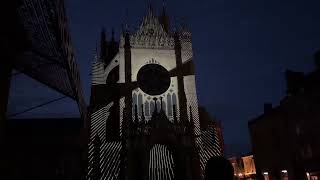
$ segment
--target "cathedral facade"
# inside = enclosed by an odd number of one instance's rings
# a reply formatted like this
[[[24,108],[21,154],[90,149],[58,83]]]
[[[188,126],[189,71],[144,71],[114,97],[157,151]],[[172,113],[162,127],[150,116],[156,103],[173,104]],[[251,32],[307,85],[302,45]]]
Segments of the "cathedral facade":
[[[113,31],[111,40],[107,40],[106,33],[101,31],[100,54],[96,56],[92,66],[92,87],[90,107],[91,116],[87,179],[160,180],[199,180],[203,178],[203,173],[206,162],[210,157],[222,155],[222,151],[215,139],[215,130],[209,126],[200,125],[203,120],[199,119],[198,103],[197,99],[194,66],[193,61],[192,36],[190,29],[185,26],[178,27],[174,32],[170,30],[169,18],[164,8],[159,16],[150,8],[136,31],[125,29],[121,34],[119,42],[115,40]]]

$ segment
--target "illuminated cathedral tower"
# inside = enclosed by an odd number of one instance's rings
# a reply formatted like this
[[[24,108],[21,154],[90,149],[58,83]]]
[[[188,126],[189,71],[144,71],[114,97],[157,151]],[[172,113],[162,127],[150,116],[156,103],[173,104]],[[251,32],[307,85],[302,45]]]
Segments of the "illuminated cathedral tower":
[[[202,179],[205,163],[210,157],[221,154],[212,137],[212,131],[203,130],[200,126],[193,60],[192,39],[190,30],[185,26],[180,27],[175,31],[170,30],[169,18],[164,8],[158,17],[150,6],[147,14],[136,31],[130,31],[126,29],[121,33],[120,41],[116,42],[113,31],[111,40],[107,40],[107,36],[103,29],[101,36],[101,43],[100,56],[96,55],[92,70],[91,117],[88,172],[87,179],[154,180],[198,180]]]

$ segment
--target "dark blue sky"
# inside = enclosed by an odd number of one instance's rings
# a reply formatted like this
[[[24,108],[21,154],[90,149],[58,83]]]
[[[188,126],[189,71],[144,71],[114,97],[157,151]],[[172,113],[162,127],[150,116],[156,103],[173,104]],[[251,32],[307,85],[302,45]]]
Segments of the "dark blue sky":
[[[177,0],[166,2],[171,20],[178,24],[183,18],[192,29],[197,79],[197,89],[200,104],[206,106],[212,115],[223,123],[225,142],[228,154],[235,154],[246,153],[250,151],[247,121],[262,113],[264,102],[271,102],[277,104],[285,92],[284,72],[286,68],[307,72],[313,70],[313,60],[312,56],[315,50],[320,47],[320,15],[319,10],[320,4],[319,0],[193,0]],[[116,1],[106,0],[66,0],[66,4],[73,44],[75,48],[86,98],[88,101],[90,94],[90,69],[93,56],[102,26],[110,33],[113,26],[118,36],[125,18],[127,8],[131,26],[136,28],[147,9],[148,0],[120,0]],[[65,100],[47,107],[48,112],[53,107],[56,111],[48,113],[57,116],[74,116],[75,105]],[[159,11],[162,5],[162,0],[153,0],[153,6]],[[17,88],[13,88],[12,99],[22,94]],[[56,93],[46,90],[47,94],[59,97]],[[31,89],[36,86],[24,85]],[[29,117],[38,113],[30,112]],[[20,81],[26,83],[25,79]],[[18,100],[25,102],[29,100]]]

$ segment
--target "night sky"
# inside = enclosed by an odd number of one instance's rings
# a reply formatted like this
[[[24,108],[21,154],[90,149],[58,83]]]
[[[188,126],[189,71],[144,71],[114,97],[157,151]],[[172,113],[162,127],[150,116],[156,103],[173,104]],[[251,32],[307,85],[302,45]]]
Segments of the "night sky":
[[[247,125],[248,120],[252,119],[262,113],[264,102],[278,104],[285,93],[285,85],[284,72],[287,68],[298,71],[308,72],[314,70],[313,59],[313,52],[320,47],[320,15],[319,10],[320,4],[319,0],[185,0],[167,1],[166,4],[172,23],[176,25],[185,22],[190,26],[193,34],[193,45],[195,58],[198,96],[200,105],[204,105],[215,118],[223,123],[224,137],[228,155],[235,154],[244,154],[250,152],[250,142]],[[73,44],[75,49],[86,99],[88,102],[90,95],[90,71],[95,49],[98,43],[101,28],[105,27],[110,37],[112,28],[116,29],[116,38],[118,39],[122,24],[125,20],[127,9],[128,19],[132,29],[137,28],[142,18],[147,12],[148,0],[66,0],[66,4]],[[13,77],[9,110],[9,114],[20,111],[26,108],[60,96],[59,94],[21,75]],[[19,118],[28,117],[70,117],[77,116],[76,105],[71,101],[66,99],[37,110],[24,114]],[[154,9],[159,12],[162,7],[162,0],[152,1]]]

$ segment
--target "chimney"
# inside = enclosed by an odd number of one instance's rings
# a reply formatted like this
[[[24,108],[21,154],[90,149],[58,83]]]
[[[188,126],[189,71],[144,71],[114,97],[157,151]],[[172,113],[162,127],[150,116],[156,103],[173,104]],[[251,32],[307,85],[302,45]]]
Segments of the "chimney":
[[[270,113],[273,109],[272,104],[270,103],[265,103],[264,106],[264,112],[265,114]]]

